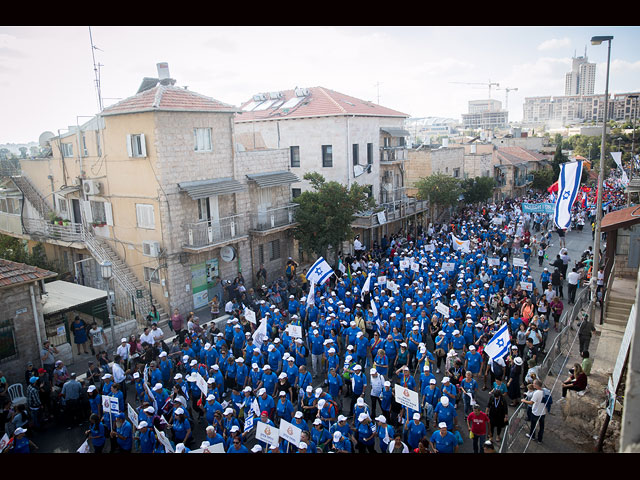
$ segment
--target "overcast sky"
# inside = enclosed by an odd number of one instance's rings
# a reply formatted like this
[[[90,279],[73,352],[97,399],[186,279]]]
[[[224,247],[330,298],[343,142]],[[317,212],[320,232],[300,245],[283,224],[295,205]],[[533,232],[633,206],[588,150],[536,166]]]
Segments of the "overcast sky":
[[[488,98],[489,90],[487,86],[454,84],[449,82],[494,83],[519,90],[509,92],[510,120],[521,121],[524,97],[564,94],[564,75],[570,70],[572,55],[583,56],[586,48],[589,61],[597,64],[596,93],[604,93],[607,45],[592,46],[589,39],[595,35],[613,35],[609,92],[618,93],[640,90],[640,27],[289,27],[115,27],[91,26],[97,62],[101,64],[101,86],[105,106],[135,94],[143,77],[157,77],[156,62],[168,62],[171,75],[179,85],[237,107],[256,93],[304,87],[320,86],[395,109],[415,117],[438,116],[458,119],[467,112],[468,101]],[[0,143],[37,141],[41,132],[63,130],[98,113],[93,60],[88,27],[0,27]],[[492,88],[490,97],[505,102],[505,91]]]

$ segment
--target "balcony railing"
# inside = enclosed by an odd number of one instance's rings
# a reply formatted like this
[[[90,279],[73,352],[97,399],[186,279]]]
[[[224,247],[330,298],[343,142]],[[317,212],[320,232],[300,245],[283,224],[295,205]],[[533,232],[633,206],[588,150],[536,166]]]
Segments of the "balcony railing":
[[[369,228],[401,219],[411,215],[428,210],[428,200],[420,200],[410,197],[405,197],[400,200],[383,204],[378,207],[377,212],[362,212],[357,214],[353,226],[363,228]],[[384,213],[384,222],[381,223],[379,213]],[[379,210],[381,206],[384,210]]]
[[[529,174],[530,175],[526,175],[520,176],[515,178],[514,182],[515,186],[523,186],[532,182],[533,180],[533,175]]]
[[[399,146],[395,147],[380,147],[380,162],[383,163],[399,162],[407,160],[408,154],[408,149],[404,146]]]
[[[283,207],[273,208],[251,215],[251,230],[263,232],[269,230],[294,224],[295,222],[295,211],[299,204],[291,204]]]
[[[27,217],[22,219],[27,234],[43,236],[53,239],[57,239],[63,241],[76,241],[80,242],[84,241],[83,225],[79,223],[75,223],[66,221],[53,223],[49,220],[29,218]]]
[[[219,219],[218,221],[208,221],[206,220],[194,223],[189,223],[184,225],[186,235],[184,247],[201,248],[229,241],[243,236],[247,234],[247,219],[245,214],[239,214]]]

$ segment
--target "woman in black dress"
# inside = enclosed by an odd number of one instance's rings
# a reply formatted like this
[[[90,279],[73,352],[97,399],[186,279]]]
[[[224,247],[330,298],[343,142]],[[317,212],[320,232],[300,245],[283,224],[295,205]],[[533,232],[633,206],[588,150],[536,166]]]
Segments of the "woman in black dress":
[[[522,376],[522,361],[521,357],[517,357],[514,359],[514,363],[510,370],[509,375],[509,379],[507,383],[507,393],[512,402],[510,406],[517,406],[519,400],[521,396],[520,385],[520,379]]]
[[[489,398],[486,412],[490,420],[491,432],[489,432],[489,438],[500,442],[500,435],[503,428],[507,425],[508,419],[508,407],[506,402],[500,391],[496,390],[493,395]],[[492,436],[496,430],[496,437]]]

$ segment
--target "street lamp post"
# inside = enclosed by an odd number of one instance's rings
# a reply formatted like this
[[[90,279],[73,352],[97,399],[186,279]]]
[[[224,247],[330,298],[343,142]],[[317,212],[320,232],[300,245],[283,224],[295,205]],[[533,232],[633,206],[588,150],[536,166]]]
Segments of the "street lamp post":
[[[112,339],[113,349],[116,345],[115,338],[115,333],[112,310],[112,302],[109,289],[109,282],[112,277],[113,273],[112,269],[113,269],[111,261],[105,261],[100,264],[101,274],[102,278],[106,281],[107,299],[107,308]]]
[[[594,321],[596,301],[597,279],[600,263],[600,251],[601,229],[603,187],[605,158],[606,132],[608,105],[608,96],[609,76],[611,45],[612,36],[594,36],[591,40],[592,45],[599,45],[604,41],[608,42],[606,79],[604,100],[605,104],[604,107],[603,126],[601,142],[601,150],[598,180],[596,210],[596,221],[593,254],[592,272],[590,281],[591,299],[590,298],[589,320],[593,326]]]
[[[635,167],[635,156],[634,158],[635,150],[635,123],[637,104],[638,95],[629,95],[628,98],[632,99],[633,106],[632,129],[632,144],[630,162],[630,183],[633,178],[633,175]],[[630,193],[628,190],[627,197],[627,207],[631,206],[630,205]]]

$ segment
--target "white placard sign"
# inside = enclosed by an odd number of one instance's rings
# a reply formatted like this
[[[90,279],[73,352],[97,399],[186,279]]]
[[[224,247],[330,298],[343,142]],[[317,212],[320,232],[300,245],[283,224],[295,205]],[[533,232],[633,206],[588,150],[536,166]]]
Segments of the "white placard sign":
[[[297,447],[301,440],[301,436],[302,430],[298,427],[284,420],[281,420],[279,430],[279,436]]]
[[[294,325],[290,324],[287,327],[288,334],[293,338],[302,338],[302,327],[298,325]]]
[[[526,265],[526,263],[524,259],[518,258],[513,258],[513,265],[516,267],[525,267]]]
[[[91,453],[91,450],[87,439],[85,441],[78,449],[76,453]]]
[[[520,285],[523,290],[531,292],[533,291],[533,283],[531,282],[520,282]]]
[[[489,266],[499,266],[500,264],[500,259],[498,258],[493,258],[491,257],[487,259],[487,261]]]
[[[256,421],[256,439],[267,443],[270,445],[279,445],[279,428],[275,427],[261,421]]]
[[[256,324],[257,323],[256,318],[256,314],[250,309],[245,307],[244,312],[245,319],[254,324]]]
[[[436,311],[440,313],[446,317],[447,318],[449,318],[449,307],[438,301],[436,305]]]
[[[412,390],[407,388],[400,385],[395,385],[395,400],[402,405],[415,411],[419,411],[419,397],[418,393]]]
[[[420,267],[420,264],[415,262],[411,264],[411,270],[415,272],[418,272]]]
[[[104,413],[110,413],[115,414],[119,413],[119,402],[117,397],[109,396],[102,396],[102,405]]]
[[[198,386],[202,393],[206,397],[208,393],[208,386],[207,382],[202,375],[198,372],[195,373],[196,377],[196,385]]]
[[[402,260],[399,262],[399,266],[400,270],[404,270],[408,269],[410,265],[409,260]]]
[[[193,450],[192,450],[188,453],[225,453],[224,447],[223,443],[220,443],[206,447]]]
[[[435,252],[435,245],[433,244],[426,244],[424,248],[426,252]]]
[[[138,415],[134,408],[128,403],[127,404],[128,416],[131,421],[137,430],[138,424]]]
[[[455,270],[455,263],[449,262],[445,262],[443,263],[442,264],[442,270],[444,270],[446,272],[450,272]]]
[[[175,451],[171,443],[166,436],[165,433],[159,430],[155,427],[154,427],[158,441],[165,447],[165,451],[168,453],[175,453]]]
[[[382,286],[387,284],[387,277],[385,276],[379,276],[377,280],[378,285]]]
[[[379,224],[381,225],[386,223],[386,216],[384,211],[377,213],[377,216]]]

